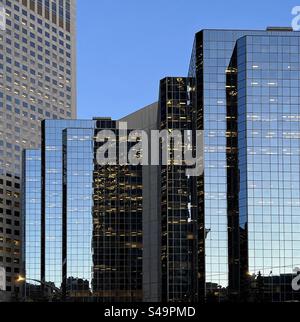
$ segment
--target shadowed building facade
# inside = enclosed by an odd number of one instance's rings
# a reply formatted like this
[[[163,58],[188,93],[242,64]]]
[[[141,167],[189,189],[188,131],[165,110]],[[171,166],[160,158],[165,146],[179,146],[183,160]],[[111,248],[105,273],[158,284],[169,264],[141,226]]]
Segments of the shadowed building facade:
[[[95,160],[93,176],[93,240],[92,244],[93,252],[93,274],[92,287],[95,297],[104,302],[138,302],[143,300],[143,232],[143,220],[142,165],[100,165]],[[99,119],[96,123],[95,139],[102,130],[109,131],[102,137],[114,136],[116,156],[120,156],[122,153],[120,136],[128,133],[121,134],[116,121]],[[103,139],[103,142],[96,142],[94,148],[96,159],[97,151],[107,143]],[[128,152],[134,144],[126,143]]]

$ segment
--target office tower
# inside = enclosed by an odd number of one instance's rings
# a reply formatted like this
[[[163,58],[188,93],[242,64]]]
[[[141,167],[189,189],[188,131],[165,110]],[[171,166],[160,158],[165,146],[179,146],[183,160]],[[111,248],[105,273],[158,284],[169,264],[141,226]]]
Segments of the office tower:
[[[180,279],[193,285],[195,275],[198,279],[198,285],[193,287],[192,293],[187,293],[184,284],[174,283],[182,292],[178,299],[209,301],[243,300],[282,301],[298,299],[297,294],[292,290],[291,281],[295,277],[294,268],[299,267],[298,230],[299,226],[297,194],[299,190],[297,160],[297,127],[299,100],[299,35],[288,28],[269,28],[265,31],[229,30],[204,30],[196,34],[189,71],[189,78],[181,78],[182,86],[178,86],[178,78],[167,78],[161,82],[159,121],[158,128],[177,129],[187,128],[204,131],[204,173],[184,186],[185,178],[180,176],[180,184],[184,185],[179,197],[187,193],[189,200],[191,225],[188,236],[192,241],[193,256],[187,259],[186,264],[193,266],[193,274]],[[164,195],[170,207],[168,209],[172,215],[176,209],[176,185],[172,187],[172,171],[178,176],[180,172],[168,170],[165,176],[162,168],[160,192],[162,196],[160,212],[162,234],[161,253],[171,255],[170,249],[166,251],[165,244],[176,247],[181,252],[189,253],[182,239],[175,238],[171,229],[165,229],[165,222]],[[171,284],[164,272],[174,268],[171,258],[161,257],[162,297],[172,302]],[[186,109],[184,115],[178,115],[176,103]],[[164,194],[165,183],[170,189],[171,195]],[[182,217],[189,207],[184,207],[180,212]],[[253,38],[252,44],[244,39]],[[172,282],[177,276],[171,273]],[[190,118],[191,124],[185,123]]]
[[[88,176],[89,163],[84,163],[88,158],[92,158],[93,152],[91,144],[95,124],[91,121],[68,121],[60,120],[52,121],[42,121],[41,150],[24,150],[24,182],[23,186],[24,204],[23,208],[25,244],[24,251],[25,257],[26,297],[33,299],[34,289],[41,288],[36,298],[41,299],[42,295],[53,292],[52,288],[46,287],[46,283],[65,290],[70,287],[70,292],[83,295],[82,290],[75,287],[75,278],[80,277],[79,282],[91,279],[91,271],[86,269],[86,265],[74,265],[73,270],[77,269],[77,275],[72,270],[72,262],[78,261],[78,257],[82,259],[91,254],[90,241],[92,237],[91,216],[84,216],[85,213],[91,214],[90,198],[92,185],[92,177]],[[66,232],[69,226],[68,239],[71,240],[68,262],[66,256]],[[77,231],[78,222],[85,229],[84,239],[82,233]],[[77,152],[78,158],[74,161],[74,145],[82,150]],[[72,185],[73,180],[80,181],[80,190]],[[68,226],[66,226],[66,211],[70,214]],[[81,245],[80,249],[73,249],[72,245]],[[85,153],[84,158],[79,158],[80,153]],[[76,243],[80,235],[81,243]],[[65,154],[69,149],[69,155]],[[68,174],[73,172],[73,176]]]
[[[192,301],[197,301],[197,291],[196,256],[197,252],[196,243],[195,224],[196,226],[195,209],[192,198],[192,178],[188,177],[186,172],[187,166],[182,162],[183,158],[176,160],[175,149],[182,149],[184,145],[183,139],[179,142],[179,146],[175,145],[176,137],[168,149],[171,154],[169,162],[165,165],[161,164],[161,198],[160,202],[161,208],[161,236],[162,295],[162,299],[169,302]],[[159,130],[178,131],[184,139],[184,131],[191,131],[194,129],[193,122],[193,109],[190,103],[190,81],[188,78],[176,77],[171,77],[161,80],[160,85],[159,114]]]
[[[80,298],[89,298],[91,294],[90,285],[92,278],[92,257],[93,219],[92,214],[93,204],[91,196],[93,195],[93,163],[94,153],[92,144],[94,135],[94,128],[70,128],[63,129],[62,134],[63,166],[63,180],[62,205],[62,250],[63,254],[62,267],[62,287],[63,297]],[[47,273],[47,266],[45,270]]]
[[[75,66],[76,62],[75,39],[75,1],[67,0],[47,1],[25,0],[1,1],[0,5],[4,7],[6,14],[6,23],[5,30],[0,30],[0,44],[1,48],[0,61],[0,102],[1,106],[0,117],[0,166],[1,172],[0,185],[1,200],[0,219],[0,265],[6,267],[6,289],[8,297],[17,298],[21,285],[14,283],[21,272],[22,228],[22,220],[20,216],[21,198],[20,194],[21,176],[21,156],[23,148],[38,148],[40,144],[40,121],[44,119],[67,119],[76,117],[76,77]]]
[[[205,170],[203,176],[199,177],[197,181],[198,209],[199,249],[198,267],[199,285],[199,297],[208,300],[221,300],[228,294],[237,297],[241,290],[240,279],[240,272],[241,266],[248,267],[248,261],[240,249],[239,238],[244,239],[247,243],[247,236],[240,234],[239,221],[240,208],[237,202],[238,198],[239,181],[237,177],[238,170],[236,165],[237,155],[237,111],[240,107],[232,95],[237,95],[233,80],[235,71],[232,67],[232,57],[237,41],[244,36],[249,35],[257,36],[261,39],[272,36],[275,38],[281,36],[287,38],[296,34],[287,28],[270,28],[266,31],[218,30],[204,30],[196,34],[190,67],[189,77],[194,78],[195,84],[195,92],[193,100],[196,115],[196,128],[204,131],[204,158]],[[278,66],[272,66],[273,72],[281,72]],[[265,60],[268,53],[261,53]],[[253,53],[249,52],[249,56]]]
[[[97,142],[98,133],[104,130],[114,134],[119,143],[119,133],[116,121],[102,118],[90,121],[56,120],[42,121],[42,151],[28,150],[25,154],[25,193],[25,201],[26,279],[30,283],[40,279],[44,295],[50,290],[60,300],[84,301],[125,302],[141,301],[143,296],[142,291],[142,251],[143,247],[142,230],[142,166],[100,165],[96,163],[97,151],[105,142]],[[37,192],[33,188],[41,184],[40,198],[32,196]],[[31,237],[41,242],[32,246]],[[34,211],[40,209],[40,214],[36,216]],[[127,148],[132,148],[133,142]],[[41,259],[39,263],[35,256]],[[39,159],[34,157],[41,155]],[[35,225],[31,224],[35,219]]]
[[[65,149],[67,149],[67,143],[71,144],[71,142],[64,143],[64,130],[69,128],[75,131],[81,129],[94,129],[94,121],[52,120],[42,121],[41,162],[42,190],[41,188],[41,207],[41,281],[47,283],[53,283],[56,288],[60,288],[63,282],[63,274],[66,278],[67,268],[64,266],[64,275],[62,271],[63,264],[66,264],[66,233],[65,215],[66,207],[70,207],[72,215],[72,199],[67,200],[65,196],[67,192],[64,180],[68,180],[65,176],[63,165]],[[91,216],[87,205],[81,201],[83,209]],[[79,190],[82,195],[77,195],[84,198],[86,189]],[[85,160],[79,157],[78,162],[82,162]],[[75,228],[72,228],[72,232],[76,234]],[[86,233],[88,239],[89,230],[87,229]],[[80,247],[84,247],[84,240]],[[90,154],[93,153],[90,146]],[[76,207],[76,199],[73,206]],[[68,200],[71,204],[65,204]],[[75,166],[74,161],[70,164]],[[85,221],[82,225],[86,227]],[[76,278],[80,276],[70,276]],[[85,156],[88,160],[89,155]],[[82,212],[78,212],[78,216]],[[69,165],[66,162],[65,166]],[[78,172],[81,176],[83,174]],[[73,219],[71,218],[71,224]]]
[[[118,163],[114,165],[105,165],[99,164],[95,161],[94,171],[93,208],[93,275],[92,288],[95,297],[104,302],[138,302],[143,300],[143,278],[142,273],[143,265],[143,237],[142,232],[143,204],[142,181],[142,165],[123,165]],[[115,144],[114,148],[118,157],[125,156],[129,159],[124,150],[130,151],[134,144],[125,141],[126,150],[121,145],[129,133],[129,129],[122,133],[118,128],[116,121],[98,119],[95,134],[95,138],[103,135],[102,140],[95,143],[95,156],[99,149],[103,148],[106,143],[103,138],[114,135]],[[104,129],[108,134],[100,134]]]
[[[286,302],[300,299],[299,293],[292,289],[292,280],[295,276],[294,269],[299,267],[300,261],[300,184],[299,180],[300,166],[299,126],[300,104],[300,58],[299,54],[300,46],[300,36],[294,32],[289,35],[276,35],[268,33],[263,36],[249,35],[241,38],[237,41],[234,60],[237,73],[236,83],[238,95],[238,165],[240,176],[239,206],[240,228],[246,236],[247,243],[241,243],[241,254],[248,259],[247,266],[243,267],[241,274],[244,289],[246,289],[247,275],[256,276],[258,290],[253,294],[247,294],[252,301]]]
[[[24,194],[22,207],[25,214],[27,214],[26,221],[24,228],[27,232],[26,237],[23,241],[23,254],[26,252],[25,272],[28,272],[27,278],[32,280],[30,283],[29,279],[25,285],[24,293],[25,291],[29,297],[35,298],[33,293],[37,290],[37,298],[40,294],[40,285],[35,283],[34,280],[40,280],[41,276],[40,274],[41,270],[41,154],[40,150],[25,150],[23,153],[23,194]]]

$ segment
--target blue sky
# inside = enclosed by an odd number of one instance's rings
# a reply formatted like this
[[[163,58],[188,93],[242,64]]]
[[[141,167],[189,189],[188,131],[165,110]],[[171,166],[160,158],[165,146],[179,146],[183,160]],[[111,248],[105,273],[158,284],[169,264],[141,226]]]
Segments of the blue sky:
[[[78,118],[90,118],[94,116],[110,116],[117,119],[157,100],[159,80],[167,76],[186,76],[195,32],[207,28],[248,29],[264,29],[268,26],[291,26],[292,17],[291,12],[293,7],[300,4],[300,0],[283,0],[279,1],[253,0],[249,1],[235,0],[139,0],[77,0],[78,58]]]

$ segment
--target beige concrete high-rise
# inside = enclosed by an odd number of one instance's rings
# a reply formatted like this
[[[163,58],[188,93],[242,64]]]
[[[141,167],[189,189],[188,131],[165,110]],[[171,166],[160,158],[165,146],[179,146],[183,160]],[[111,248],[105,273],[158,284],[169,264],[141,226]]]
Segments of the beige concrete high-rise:
[[[17,282],[17,278],[22,272],[22,251],[24,243],[22,228],[21,207],[22,203],[21,188],[22,180],[21,176],[22,152],[23,148],[38,148],[40,143],[40,122],[44,119],[70,119],[76,117],[76,0],[0,0],[0,5],[4,9],[6,21],[4,30],[0,30],[0,267],[4,267],[6,271],[6,299],[15,300],[20,294],[21,284]]]

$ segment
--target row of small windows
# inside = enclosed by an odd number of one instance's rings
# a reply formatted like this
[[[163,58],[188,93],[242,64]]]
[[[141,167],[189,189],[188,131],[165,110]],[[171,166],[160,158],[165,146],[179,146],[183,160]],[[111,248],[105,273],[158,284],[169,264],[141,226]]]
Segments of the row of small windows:
[[[6,271],[7,273],[11,273],[12,272],[12,268],[10,267],[6,267]],[[20,269],[18,268],[14,268],[14,273],[19,273],[20,271]],[[6,258],[6,263],[12,263],[12,261],[8,261],[12,259],[10,258]],[[7,276],[6,279],[7,282],[11,282],[11,277]],[[3,262],[3,258],[4,257],[0,256],[0,263]]]
[[[16,0],[22,3],[23,6],[27,7],[31,10],[37,12],[40,16],[44,16],[48,20],[55,24],[58,24],[60,28],[65,28],[69,33],[71,28],[71,7],[70,0],[59,0],[59,4],[54,1],[51,1],[51,7],[50,4],[50,0],[21,0],[23,1]],[[18,12],[22,9],[17,5],[14,5],[14,10]],[[12,7],[11,1],[7,0],[6,3],[7,6]],[[24,9],[22,12],[26,12]]]
[[[36,62],[38,65],[39,69],[45,69],[46,72],[50,73],[50,69],[46,66],[40,64],[31,59],[30,61],[33,66]],[[63,63],[64,65],[64,58],[60,56],[59,59],[59,64],[55,63],[55,61],[52,63],[54,68],[58,69],[58,67],[62,66]],[[21,54],[17,52],[14,52],[15,61],[15,65],[19,65],[15,67],[17,67],[21,68],[21,67],[21,63],[17,61],[17,57],[21,57]],[[43,60],[41,55],[37,54],[34,55],[37,55],[33,57],[41,57],[38,59],[44,61],[49,65],[51,65],[50,61],[47,57]],[[25,47],[21,47],[24,54],[33,53],[32,51]],[[12,49],[8,47],[6,47],[6,53],[11,54],[12,56],[13,52]],[[57,55],[53,53],[52,54],[52,59],[56,60],[58,63]],[[22,56],[22,58],[23,62],[27,62],[28,60],[27,56]],[[71,62],[67,61],[65,66],[70,67],[71,67]],[[20,48],[19,43],[15,43],[15,47],[16,47]],[[26,67],[22,67],[24,69],[28,70],[28,66],[24,65],[22,65]],[[69,71],[67,67],[67,74],[71,75],[70,69]],[[2,44],[1,46],[1,50],[3,53],[4,49],[3,45]],[[66,69],[64,68],[59,68],[60,71],[64,71]],[[46,51],[50,59],[50,51]],[[10,59],[6,62],[11,63],[12,63],[12,59]],[[10,42],[9,38],[6,42]],[[1,35],[0,37],[0,41],[2,39]],[[3,54],[1,57],[2,57],[3,60]]]
[[[7,111],[14,112],[14,113],[19,115],[21,114],[26,117],[29,115],[25,110],[21,112],[20,108],[17,107],[19,106],[28,109],[29,107],[30,106],[30,109],[35,112],[36,110],[41,116],[45,114],[44,113],[42,109],[40,108],[37,109],[34,105],[29,105],[27,102],[23,101],[23,102],[18,99],[14,99],[14,109],[13,109],[11,104],[13,104],[11,96],[9,95],[6,96],[6,106],[4,103],[4,98],[3,93],[0,92],[0,109],[4,107],[5,106]],[[30,101],[35,102],[39,104],[39,106],[43,106],[44,102],[40,99],[36,100],[34,97],[30,96]],[[59,105],[63,105],[65,104],[61,101],[53,97],[52,101],[61,104]],[[50,112],[46,111],[45,113],[46,117],[50,119],[51,115]],[[35,115],[31,114],[30,115],[31,120],[36,120],[37,118]],[[59,110],[61,114],[65,114],[65,109],[61,109]],[[45,102],[46,108],[50,108],[50,103]],[[67,94],[67,99],[71,101],[71,96]],[[55,112],[59,109],[55,106],[51,108],[54,109]],[[57,115],[52,115],[52,118],[58,119]],[[70,108],[70,102],[65,105],[69,108]],[[67,116],[71,116],[71,112],[67,112]],[[27,97],[27,94],[23,94],[24,97]],[[2,87],[0,83],[0,86],[2,89],[3,85]]]
[[[13,198],[18,198],[20,197],[20,193],[16,192],[13,192],[9,190],[6,190],[6,192],[3,191],[5,190],[0,188],[0,194],[2,195],[6,194],[5,195],[10,198],[15,197]]]
[[[45,57],[44,61],[42,56],[38,54],[36,54],[31,50],[30,50],[26,47],[22,46],[22,51],[25,53],[30,53],[33,58],[38,57],[38,59],[50,65],[50,60],[46,58]],[[31,48],[35,49],[37,47],[37,48],[39,52],[43,52],[43,47],[38,45],[36,46],[35,43],[31,41],[29,43],[31,47]],[[20,43],[19,42],[20,38],[18,34],[15,33],[15,38],[19,41],[14,43],[14,47],[17,49],[21,49]],[[23,37],[21,38],[23,44],[28,44],[28,42],[27,38]],[[11,45],[12,43],[11,39],[7,38],[6,39],[6,44]],[[46,41],[45,42],[45,46],[49,48],[51,47],[51,46],[50,42]],[[7,53],[12,54],[12,49],[10,48],[6,48]],[[59,54],[64,55],[65,53],[63,49],[59,49]],[[57,51],[57,46],[53,44],[52,45],[52,49],[56,51]],[[50,55],[50,51],[46,49],[45,48],[45,52],[49,57]],[[67,60],[66,65],[70,67],[71,65],[71,61]],[[71,54],[67,52],[66,55],[67,58],[71,59]],[[42,43],[43,43],[42,39],[38,37],[38,41]],[[62,57],[60,57],[60,63],[64,62]],[[53,58],[57,58],[58,57],[54,54],[53,53]],[[67,74],[71,74],[71,72],[67,70]],[[58,67],[57,63],[54,67],[56,68]]]
[[[16,220],[14,222],[10,219],[6,219],[6,225],[13,225],[17,227],[21,226],[20,225],[20,221]],[[0,224],[4,224],[4,219],[0,217]]]
[[[4,122],[0,121],[0,130],[1,128],[0,135],[1,135],[5,134],[6,138],[6,142],[11,141],[9,142],[14,141],[17,145],[14,146],[15,151],[18,153],[21,153],[20,144],[27,144],[29,141],[24,138],[28,137],[26,138],[32,138],[32,134],[36,133],[36,130],[40,131],[40,127],[37,123],[39,122],[29,122],[26,120],[22,120],[22,126],[19,118],[17,118],[13,119],[10,114],[6,115],[7,120],[11,121],[18,125],[19,126],[14,127],[11,122],[6,122],[6,126],[4,126]],[[21,132],[21,130],[17,128],[22,127],[22,137],[20,136]],[[12,150],[13,146],[13,144],[6,147],[11,147]],[[0,151],[0,155],[2,155],[3,151],[1,149]],[[42,118],[39,118],[38,121],[42,121]],[[5,128],[5,133],[1,132]],[[34,145],[34,142],[31,142],[31,145]],[[28,115],[24,115],[24,117],[28,117]],[[29,133],[29,130],[33,131],[31,132],[33,133]],[[18,133],[14,133],[14,131],[16,132]]]
[[[18,256],[20,254],[20,250],[18,249],[12,249],[11,247],[7,247],[5,248],[2,246],[0,246],[0,253],[5,254],[3,253],[9,254],[13,253],[15,255],[13,256]],[[19,241],[18,244],[19,246]]]
[[[44,33],[43,30],[41,28],[37,28],[37,32],[42,35],[43,35],[51,41],[57,43],[61,46],[66,48],[69,51],[71,51],[71,45],[68,43],[64,44],[66,43],[62,40],[57,38],[56,36],[52,35],[52,38],[50,34],[50,33],[46,31]],[[23,31],[21,32],[25,35],[27,35],[29,34],[32,39],[42,39],[40,38],[35,36],[32,32],[28,32],[28,29],[19,27],[21,26],[18,25],[20,24],[14,23],[14,30]],[[11,20],[10,19],[6,19],[6,25],[8,26],[12,26],[13,24]],[[18,16],[14,15],[14,19],[17,21],[19,21],[19,20]],[[22,24],[26,24],[24,21]],[[36,28],[31,27],[34,29]]]
[[[13,230],[9,228],[6,228],[5,230],[5,234],[10,235],[14,234],[16,236],[20,236],[20,230]],[[2,234],[4,233],[4,229],[1,227],[0,228],[0,233]]]
[[[4,181],[3,179],[0,179],[0,185],[3,186],[4,184],[8,187],[12,187],[13,186],[17,189],[20,189],[20,183],[15,183],[13,184],[13,182],[8,180]]]
[[[20,261],[17,258],[13,259],[11,257],[7,257],[5,258],[6,262],[6,263],[10,263],[19,264]],[[2,256],[0,256],[0,262],[3,263],[4,261],[4,257]],[[1,238],[0,241],[1,243]],[[17,272],[18,274],[18,271]]]
[[[50,65],[50,61],[46,56],[45,58],[41,55],[40,54],[36,54],[34,51],[30,50],[26,47],[22,46],[22,52],[27,54],[28,52],[34,58],[38,57],[38,61],[39,60],[46,63],[46,64]],[[34,49],[37,47],[37,49],[39,52],[43,53],[43,47],[38,45],[39,46],[36,46],[34,42],[30,42],[30,47]],[[20,42],[16,42],[15,41],[14,46],[17,50],[21,50]],[[9,54],[13,54],[12,49],[7,47],[5,51]],[[12,41],[8,38],[6,38],[6,44],[11,45]],[[45,54],[50,57],[51,55],[49,50],[45,49]],[[22,42],[27,45],[27,40],[26,38],[22,38]],[[71,62],[67,60],[66,64],[69,68],[71,66]],[[64,55],[64,50],[60,49],[59,50],[59,54]],[[53,61],[53,67],[58,69],[58,65],[54,62]],[[52,58],[57,60],[57,55],[53,53],[52,55],[54,57]],[[64,63],[64,59],[60,56],[60,63]],[[50,47],[50,43],[49,42],[45,42],[46,46]],[[66,56],[71,59],[71,55],[67,52]],[[57,47],[53,45],[53,49],[57,50]],[[64,71],[64,68],[60,68],[61,71]],[[70,71],[67,73],[70,74]]]
[[[37,120],[42,122],[43,118],[42,116],[45,114],[46,118],[50,118],[57,119],[58,117],[57,115],[53,114],[51,118],[51,113],[47,111],[45,113],[40,109],[38,109],[38,112],[41,116],[39,117],[35,116],[37,115],[27,113],[26,111],[22,111],[18,108],[12,108],[12,106],[8,104],[6,105],[5,106],[7,111],[19,115],[23,114],[21,115],[24,117],[30,117],[30,120],[35,121]],[[17,133],[21,133],[20,128],[16,127],[15,130]],[[65,113],[66,112],[62,109],[60,109],[59,112],[64,115]],[[4,106],[2,102],[1,101],[0,104],[0,111]],[[36,127],[34,124],[30,127],[33,129],[37,128]],[[71,112],[67,112],[67,116],[71,116]],[[8,127],[7,127],[8,129],[10,128]]]
[[[56,79],[52,79],[52,84],[61,88],[65,87],[63,83],[59,83]],[[33,69],[29,69],[30,75],[35,76],[37,75],[37,72]],[[46,75],[44,78],[46,82],[51,83],[51,77]],[[16,68],[21,68],[21,64],[20,63],[16,61],[14,64]],[[26,65],[22,65],[22,70],[26,72],[28,71],[28,67]],[[12,60],[11,59],[7,57],[6,60],[7,63],[12,64]],[[12,82],[12,78],[10,76],[6,76],[7,81]],[[30,80],[32,84],[35,84],[36,82],[37,81],[33,78],[30,79]],[[66,88],[68,92],[71,92],[71,88],[72,87],[68,86]],[[4,55],[0,54],[0,60],[3,60],[3,56]],[[3,71],[3,64],[0,64],[0,70],[2,69]],[[3,78],[3,74],[1,73],[0,75],[2,79]],[[10,67],[7,67],[6,70],[11,69]],[[38,74],[39,76],[43,76],[39,73]]]
[[[14,103],[16,107],[14,108],[13,109],[12,105],[7,101],[5,106],[3,99],[0,99],[0,108],[1,108],[5,107],[7,111],[13,112],[18,115],[22,114],[24,117],[28,117],[29,114],[25,111],[20,112],[22,111],[16,106],[17,102]],[[21,107],[28,109],[28,104],[27,102],[23,102]],[[40,115],[44,115],[44,113],[42,109],[38,108],[37,110]],[[30,115],[31,120],[36,120],[37,118],[35,115],[31,114]],[[36,110],[35,106],[31,105],[30,104],[32,112],[33,111],[37,111]],[[64,109],[60,109],[60,114],[65,114],[65,113]],[[30,97],[30,101],[35,102],[37,101],[34,98]],[[44,105],[39,99],[38,102],[39,106],[40,106]],[[47,117],[50,117],[50,113],[46,111],[45,113]],[[50,109],[50,104],[46,102],[46,107]],[[56,108],[55,106],[51,108],[55,111],[57,111],[57,106]],[[57,103],[57,99],[55,98],[54,97],[52,101]],[[59,101],[60,106],[65,104],[61,101]],[[69,108],[70,104],[65,105]],[[0,88],[2,88],[1,84],[0,83]],[[66,113],[69,115],[70,113],[71,112]],[[69,101],[71,98],[68,97]]]
[[[9,171],[13,171],[16,175],[21,175],[21,168],[19,160],[18,163],[14,164],[10,163],[12,162],[7,162],[0,159],[0,165],[2,169],[5,169]],[[30,148],[34,148],[33,144],[31,147],[30,145]]]
[[[33,121],[37,121],[35,120],[41,121],[44,119],[41,115],[41,117],[38,117],[32,114],[29,115],[27,112],[23,111],[22,114],[22,116],[26,117],[30,116],[30,120]],[[54,114],[53,113],[51,117],[51,113],[46,111],[45,114],[45,115],[47,119],[50,118],[56,120],[61,118],[58,115]],[[59,111],[60,114],[65,114],[65,110],[61,109]],[[15,108],[14,112],[15,114],[19,114],[19,110]],[[28,122],[24,121],[23,120],[23,125],[26,126],[28,126]],[[32,124],[31,127],[32,131],[33,130],[36,128],[34,124]],[[69,112],[66,113],[68,117],[71,117],[71,113]],[[6,110],[12,112],[13,112],[11,108],[10,107]],[[0,110],[2,106],[3,107],[2,103],[0,101]],[[11,115],[7,114],[7,117]],[[32,143],[32,146],[34,146],[34,143]],[[57,111],[57,107],[55,110]],[[24,130],[23,128],[23,132],[24,134]],[[25,140],[23,143],[25,144]],[[8,127],[7,129],[9,129]],[[12,129],[11,127],[10,129]]]
[[[15,175],[10,174],[12,173],[6,172],[2,169],[0,167],[0,175],[2,176],[6,176],[8,178],[14,178],[16,180],[20,181],[20,177]],[[0,209],[0,214],[1,212],[1,207]]]
[[[8,149],[12,149],[13,147],[13,145],[11,143],[7,142],[6,141],[6,146]],[[14,149],[16,150],[14,151],[20,152],[20,146],[16,145],[15,145]],[[2,140],[0,140],[0,147],[3,147],[4,145],[4,141]],[[19,131],[18,129],[17,131]]]
[[[6,109],[19,115],[21,114],[21,110],[20,109],[21,107],[27,109],[31,108],[29,109],[34,112],[38,112],[40,115],[44,115],[44,110],[33,105],[28,104],[28,103],[17,98],[13,99],[11,95],[6,95]],[[0,108],[4,106],[3,102],[4,96],[2,92],[0,92]],[[22,113],[24,117],[28,117],[28,113],[26,111],[22,111],[24,112]],[[30,116],[32,120],[36,120],[36,116],[34,115],[30,115]],[[46,116],[50,118],[50,113],[46,111]],[[12,105],[12,103],[15,107],[13,110]],[[66,97],[70,100],[72,98],[70,97]],[[61,110],[62,113],[65,110]],[[20,108],[17,107],[19,106]]]
[[[44,102],[43,101],[39,99],[37,100],[35,97],[31,96],[30,97],[30,101],[35,102],[37,102],[40,106],[44,105]],[[56,102],[60,104],[60,105],[64,104],[63,105],[65,104],[61,101],[58,102],[58,99],[54,97],[52,99],[53,102]],[[65,97],[65,95],[63,92],[59,92],[60,97]],[[71,96],[70,95],[66,95],[67,100],[71,100]],[[49,82],[51,81],[50,77],[46,76],[46,80]],[[61,83],[59,83],[55,80],[53,80],[54,85],[57,84],[59,85]],[[52,90],[55,95],[58,91],[56,89],[52,89]],[[24,93],[23,93],[22,97],[28,97],[28,94]],[[15,86],[19,85],[21,84],[17,81],[15,81]],[[35,79],[31,78],[32,82],[32,83],[36,83]],[[46,95],[45,93],[45,98],[50,99],[49,95]],[[46,84],[45,89],[50,90],[50,89]],[[40,96],[43,95],[41,92],[36,93]],[[50,104],[46,102],[45,104],[50,108]],[[25,90],[28,86],[23,84],[22,89],[24,85]],[[70,104],[68,102],[66,106],[70,108]],[[71,89],[72,88],[68,87],[68,91],[71,91]],[[30,87],[30,92],[34,92],[33,91]],[[12,83],[8,79],[7,81],[10,83]],[[0,87],[3,87],[3,83],[2,86],[0,83]],[[16,92],[18,90],[15,90],[15,94]],[[43,86],[42,84],[41,82],[41,86]],[[25,107],[26,109],[26,106],[22,106]],[[3,101],[2,104],[3,106]]]
[[[0,198],[0,204],[2,205],[6,204],[5,205],[9,207],[11,206],[15,206],[13,207],[19,208],[20,206],[20,202],[16,201],[17,202],[13,202],[13,201],[9,199],[5,200],[2,198]],[[0,210],[1,212],[1,207]]]
[[[14,215],[16,217],[20,217],[20,212],[16,210],[14,211],[13,211],[10,209],[5,209],[5,213],[6,215],[10,216]],[[0,214],[0,215],[4,214],[4,209],[2,208],[1,207]]]
[[[45,24],[45,28],[50,31],[69,42],[71,41],[71,37],[69,35],[65,35],[64,33],[60,31],[58,32],[56,28],[54,27],[50,28],[50,25],[46,23]],[[23,18],[20,20],[20,18],[17,14],[13,16],[17,22],[20,22],[21,21],[22,25],[28,25],[28,21],[27,20]],[[29,23],[30,29],[31,29],[35,30],[36,28],[34,24],[33,23]],[[12,13],[8,10],[6,10],[6,13],[8,17],[11,17],[12,15]],[[41,34],[43,34],[43,30],[41,28],[37,27],[38,32]],[[36,20],[34,15],[30,15],[30,19],[33,21],[35,21]],[[37,19],[38,24],[41,25],[43,24],[41,19]],[[45,31],[45,35],[50,35],[49,32]],[[24,29],[22,30],[26,30],[26,35],[27,33],[27,29],[22,28]],[[19,31],[19,26],[17,25],[16,25],[18,29]],[[26,11],[23,13],[25,16]],[[55,39],[56,42],[56,36],[54,39]],[[70,45],[68,48],[70,49]],[[46,36],[49,38],[51,37]]]
[[[60,82],[56,79],[51,79],[51,77],[46,75],[45,74],[44,79],[49,85],[46,84],[45,86],[39,81],[39,87],[45,87],[46,91],[47,90],[50,91],[50,83],[55,86],[59,87],[60,89],[65,87],[66,90],[69,94],[66,95],[67,99],[70,100],[71,98],[70,93],[71,93],[72,90],[71,86],[66,86],[61,82]],[[40,78],[42,77],[43,79],[43,75],[39,72],[37,73],[35,69],[30,69],[29,71],[31,76],[36,76],[36,75]],[[28,88],[27,84],[23,83],[22,84],[17,80],[15,80],[14,83],[17,87],[18,86],[22,85],[23,90],[29,89]],[[11,76],[7,75],[5,80],[9,83],[13,83],[13,79]],[[24,72],[28,72],[28,68],[26,65],[22,65],[22,69]],[[33,77],[29,79],[32,84],[36,84],[37,81]],[[65,93],[66,92],[59,91],[60,98],[61,97],[65,97]],[[21,68],[21,64],[19,62],[15,62],[15,67],[20,68]],[[6,68],[7,73],[12,72],[12,68],[8,66]],[[12,60],[8,57],[6,59],[7,63],[11,64]],[[52,89],[52,90],[54,94],[58,93],[58,89]],[[20,75],[20,71],[15,71],[15,75]],[[57,72],[53,71],[52,73],[55,77],[57,76]],[[0,56],[0,60],[3,59],[3,55],[1,53]],[[5,77],[0,72],[0,78],[1,78]],[[30,92],[34,92],[34,89],[30,88]],[[38,95],[42,95],[42,93],[38,91]],[[3,64],[0,64],[0,68],[2,67],[3,70]],[[22,79],[24,78],[27,79],[27,76],[23,76]],[[64,78],[60,76],[60,80]],[[67,83],[71,82],[67,79]],[[44,97],[49,99],[51,99],[48,97]],[[50,68],[48,71],[50,72]]]
[[[14,158],[12,154],[11,152],[7,152],[6,154],[7,158],[11,159],[15,158],[14,159],[18,161],[21,161],[21,159],[20,155],[15,155]],[[3,150],[0,150],[0,156],[3,157],[5,155]]]

